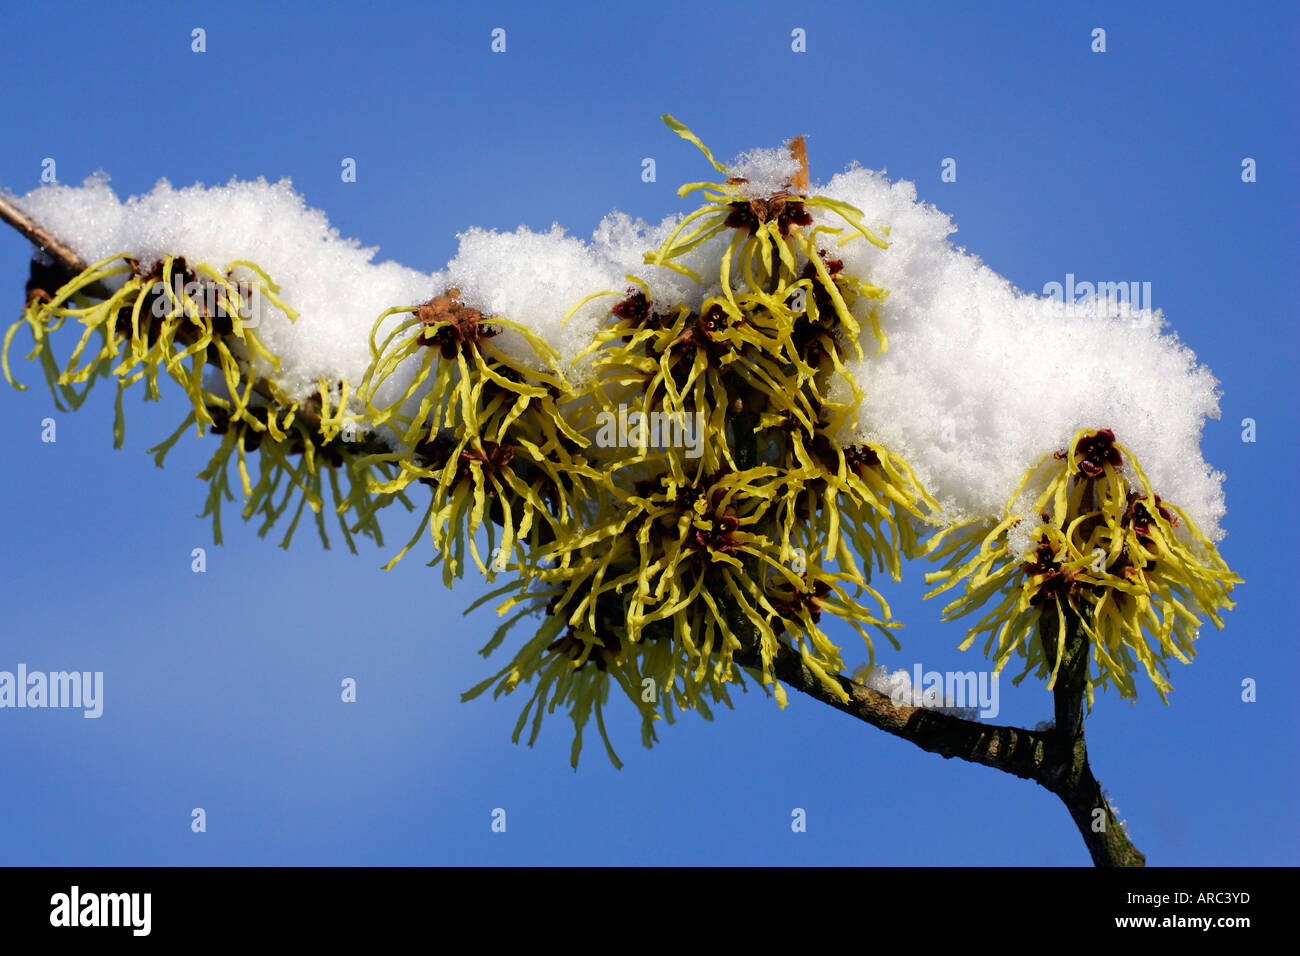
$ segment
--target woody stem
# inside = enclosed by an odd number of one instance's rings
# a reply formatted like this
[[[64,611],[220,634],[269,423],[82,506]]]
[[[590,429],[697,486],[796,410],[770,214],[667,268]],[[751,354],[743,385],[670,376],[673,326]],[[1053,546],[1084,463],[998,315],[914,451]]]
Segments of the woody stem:
[[[1051,732],[1050,772],[1040,782],[1059,797],[1065,805],[1097,866],[1145,866],[1145,856],[1134,846],[1104,795],[1099,781],[1093,775],[1088,758],[1085,733],[1084,706],[1089,670],[1090,643],[1077,612],[1067,605],[1064,613],[1066,632],[1059,668],[1056,661],[1059,622],[1055,613],[1045,613],[1040,620],[1040,638],[1048,665],[1058,670],[1053,690],[1055,725]]]
[[[1088,763],[1082,720],[1082,695],[1086,679],[1087,641],[1077,621],[1067,621],[1066,653],[1055,689],[1058,726],[1042,731],[985,723],[926,708],[904,704],[841,674],[832,678],[848,699],[842,699],[804,664],[798,651],[781,642],[771,664],[774,679],[857,719],[949,760],[954,757],[1037,782],[1058,797],[1071,815],[1096,866],[1144,866],[1146,857],[1133,845],[1108,804]],[[733,615],[732,625],[743,646],[735,655],[734,662],[760,676],[762,668],[757,631],[742,615]],[[1056,647],[1055,615],[1051,626],[1041,633],[1045,646]]]

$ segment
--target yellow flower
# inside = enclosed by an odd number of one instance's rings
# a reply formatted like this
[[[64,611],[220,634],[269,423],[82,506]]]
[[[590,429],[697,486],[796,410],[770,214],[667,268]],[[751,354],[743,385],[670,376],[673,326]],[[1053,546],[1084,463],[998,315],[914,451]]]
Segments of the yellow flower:
[[[949,527],[930,540],[931,557],[945,560],[945,570],[926,575],[928,583],[941,582],[931,596],[966,581],[965,593],[944,608],[945,620],[961,617],[997,598],[999,602],[971,628],[962,648],[987,633],[985,652],[1000,670],[1015,652],[1026,659],[1016,683],[1034,669],[1053,688],[1062,654],[1045,654],[1042,642],[1044,614],[1057,619],[1047,632],[1064,642],[1067,614],[1077,619],[1090,640],[1092,659],[1086,693],[1091,706],[1095,686],[1114,686],[1124,698],[1136,695],[1135,677],[1139,663],[1163,700],[1170,689],[1167,659],[1190,662],[1203,615],[1222,629],[1221,611],[1235,606],[1228,596],[1241,579],[1230,571],[1216,549],[1182,510],[1157,496],[1134,456],[1106,429],[1082,430],[1074,436],[1067,451],[1049,455],[1026,475],[1000,522]],[[1032,506],[1021,504],[1034,494]]]
[[[214,424],[208,407],[219,407],[256,428],[264,427],[246,414],[256,380],[250,364],[255,356],[277,369],[279,361],[244,322],[250,306],[244,295],[248,285],[234,278],[235,269],[245,269],[256,277],[251,287],[294,320],[298,315],[278,298],[278,288],[258,266],[243,260],[232,262],[222,272],[203,262],[191,268],[182,256],[166,256],[145,270],[128,255],[118,254],[92,264],[49,297],[36,295],[28,302],[22,318],[7,331],[2,358],[5,378],[20,390],[9,369],[8,352],[18,328],[27,325],[36,345],[29,358],[39,358],[57,406],[64,411],[60,396],[76,409],[97,378],[112,375],[118,384],[114,444],[121,446],[124,430],[121,402],[123,391],[143,378],[148,399],[158,400],[158,373],[165,370],[189,395],[197,428]],[[71,317],[84,327],[78,342],[61,367],[53,355],[51,337]],[[221,371],[230,399],[222,398],[205,390],[202,381],[205,366],[212,363]],[[106,289],[103,281],[124,274],[127,278],[115,290]]]

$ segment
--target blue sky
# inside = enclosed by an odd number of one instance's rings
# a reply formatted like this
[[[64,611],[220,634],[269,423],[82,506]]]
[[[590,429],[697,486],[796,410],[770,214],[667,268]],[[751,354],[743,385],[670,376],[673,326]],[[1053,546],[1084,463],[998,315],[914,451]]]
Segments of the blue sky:
[[[1205,458],[1228,475],[1225,557],[1246,580],[1224,631],[1204,630],[1193,666],[1175,665],[1170,705],[1144,691],[1136,705],[1101,694],[1088,724],[1091,763],[1151,864],[1296,864],[1296,584],[1285,572],[1296,534],[1296,136],[1295,7],[1287,4],[1077,4],[606,4],[52,4],[7,6],[0,35],[0,185],[20,193],[36,186],[47,156],[65,183],[104,169],[121,195],[145,191],[161,176],[178,185],[284,175],[342,231],[414,268],[442,268],[466,226],[547,228],[554,220],[583,236],[613,207],[654,220],[681,208],[674,188],[706,171],[697,152],[658,122],[665,111],[687,122],[722,156],[806,134],[815,177],[856,161],[917,182],[920,196],[955,216],[958,242],[1025,290],[1065,278],[1151,281],[1155,303],[1221,382],[1223,418],[1205,426]],[[129,398],[127,447],[111,449],[111,389],[73,415],[56,414],[48,394],[0,389],[2,615],[0,669],[104,671],[105,715],[94,721],[68,711],[0,710],[0,864],[1085,864],[1088,856],[1062,805],[1040,787],[986,769],[938,758],[795,694],[785,712],[755,691],[710,723],[687,716],[645,752],[629,707],[614,707],[610,722],[626,768],[615,772],[592,739],[577,774],[568,767],[568,719],[553,717],[533,750],[508,740],[521,700],[459,702],[459,694],[505,662],[476,655],[491,629],[492,613],[459,614],[480,591],[472,583],[449,593],[418,558],[382,573],[390,548],[324,552],[305,528],[289,552],[228,521],[225,546],[213,548],[196,479],[215,443],[185,439],[160,472],[143,453],[184,417],[175,393],[159,407]],[[954,650],[963,633],[920,599],[922,566],[883,590],[906,625],[903,651],[880,654],[893,668],[979,669],[984,659]],[[1029,682],[1003,689],[1001,722],[1031,724],[1050,716],[1050,695]],[[0,231],[0,271],[16,319],[30,248],[10,230]],[[414,519],[394,515],[387,534],[400,547]],[[942,158],[958,159],[958,182],[940,182]],[[342,678],[357,679],[358,702],[339,702]],[[189,570],[194,547],[208,548],[206,574]],[[44,417],[58,419],[57,443],[39,440]],[[192,28],[207,30],[207,53],[190,52]],[[190,832],[192,808],[206,809],[207,833]],[[658,182],[641,182],[642,158],[656,158]],[[1258,182],[1241,182],[1242,158],[1257,160]],[[1258,702],[1241,702],[1242,679],[1258,681]],[[357,160],[357,182],[340,181],[342,158]],[[807,833],[790,831],[794,807],[807,810]],[[807,31],[807,53],[790,51],[792,29]],[[1106,53],[1090,52],[1093,28],[1106,29]],[[507,832],[490,832],[493,809],[506,809]],[[496,27],[506,29],[506,53],[488,49]],[[1257,442],[1241,441],[1243,418],[1256,420]]]

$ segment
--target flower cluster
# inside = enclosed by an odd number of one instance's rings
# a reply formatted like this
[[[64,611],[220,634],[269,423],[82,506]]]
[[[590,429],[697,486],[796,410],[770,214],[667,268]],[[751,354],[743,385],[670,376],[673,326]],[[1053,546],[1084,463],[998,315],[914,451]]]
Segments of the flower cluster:
[[[165,370],[189,395],[198,427],[215,424],[208,408],[216,407],[260,430],[266,426],[247,412],[257,377],[251,373],[254,359],[262,359],[273,369],[279,364],[245,320],[250,314],[249,291],[259,293],[293,319],[297,316],[278,296],[278,287],[259,267],[248,261],[231,262],[223,271],[203,262],[191,267],[182,256],[166,256],[146,268],[128,255],[116,255],[94,263],[54,292],[32,288],[22,318],[7,331],[2,349],[3,368],[7,381],[22,390],[9,371],[8,353],[16,332],[25,325],[36,343],[29,359],[38,357],[58,407],[64,410],[61,398],[76,409],[97,378],[112,376],[118,385],[115,442],[120,447],[124,433],[121,401],[124,390],[144,379],[147,399],[158,400],[158,374]],[[71,318],[83,327],[79,340],[61,367],[53,352],[52,336]],[[204,369],[210,364],[219,369],[229,398],[217,396],[204,387]]]
[[[749,674],[783,706],[786,692],[775,679],[778,653],[797,654],[830,693],[843,698],[841,651],[827,631],[828,618],[841,620],[865,640],[870,671],[880,634],[896,645],[891,609],[871,581],[878,572],[899,580],[904,560],[925,554],[945,562],[934,593],[965,585],[944,613],[949,620],[992,604],[961,646],[987,634],[985,651],[1000,670],[1015,653],[1054,688],[1069,620],[1088,637],[1095,684],[1133,695],[1139,665],[1163,696],[1169,690],[1166,661],[1189,660],[1202,615],[1219,625],[1237,578],[1184,512],[1162,499],[1109,429],[1082,431],[1027,474],[1001,519],[952,524],[903,456],[875,441],[847,440],[887,341],[877,310],[889,293],[860,273],[890,244],[866,226],[861,210],[813,193],[804,168],[782,180],[751,180],[717,162],[697,137],[670,116],[669,127],[697,146],[720,175],[679,189],[704,200],[645,252],[642,272],[595,291],[569,309],[567,321],[598,300],[601,325],[564,357],[519,314],[500,314],[481,289],[448,287],[420,304],[403,304],[382,312],[352,373],[316,367],[294,380],[315,394],[283,391],[275,358],[247,319],[251,293],[293,318],[270,276],[249,261],[191,265],[179,254],[143,266],[127,255],[98,261],[71,280],[31,285],[24,314],[4,338],[3,371],[15,333],[25,326],[56,400],[76,407],[101,376],[115,378],[122,441],[121,393],[140,379],[155,399],[163,370],[187,393],[192,410],[174,434],[154,449],[158,465],[188,427],[221,438],[201,477],[209,484],[206,513],[219,543],[222,502],[235,501],[233,469],[244,519],[260,521],[260,535],[284,518],[284,547],[309,511],[327,547],[327,510],[354,551],[354,535],[380,544],[379,511],[395,502],[422,517],[389,569],[427,536],[449,587],[473,568],[510,579],[482,600],[502,599],[503,621],[481,653],[494,652],[514,625],[538,617],[534,631],[502,669],[464,695],[531,690],[514,734],[538,735],[544,714],[567,710],[576,728],[573,763],[593,715],[613,762],[604,712],[615,684],[641,717],[643,743],[653,743],[656,723],[689,709],[708,717]],[[498,310],[545,312],[557,323],[574,290]],[[81,336],[65,358],[55,357],[54,335],[70,318]]]
[[[841,375],[858,394],[844,367],[845,356],[862,357],[859,341],[865,322],[878,331],[875,307],[886,291],[847,273],[825,247],[855,240],[883,245],[851,207],[786,186],[763,198],[746,195],[744,180],[729,176],[725,182],[684,186],[681,195],[704,189],[707,203],[684,218],[645,262],[690,276],[703,293],[694,301],[657,301],[645,280],[631,275],[583,358],[590,358],[590,375],[551,406],[533,402],[512,424],[545,422],[557,413],[586,439],[596,434],[600,418],[631,406],[643,422],[697,423],[698,447],[652,441],[649,428],[618,449],[587,439],[578,452],[550,445],[555,470],[580,470],[589,496],[581,513],[552,509],[554,536],[521,571],[500,613],[545,614],[543,626],[504,669],[472,692],[510,693],[522,684],[536,683],[516,733],[542,713],[567,706],[580,732],[593,712],[604,735],[602,711],[611,683],[618,683],[642,715],[644,742],[654,738],[653,721],[689,708],[708,716],[710,703],[729,702],[729,687],[744,687],[740,657],[784,705],[785,693],[771,669],[780,645],[789,647],[837,696],[845,693],[834,677],[845,667],[839,649],[823,629],[823,613],[850,623],[872,652],[872,632],[888,636],[897,627],[883,598],[869,583],[873,566],[899,577],[902,558],[917,552],[916,528],[936,506],[904,462],[885,448],[839,445],[834,437],[855,406],[828,399],[830,376]],[[682,265],[683,256],[719,235],[730,235],[714,279]],[[811,228],[810,208],[834,211],[844,226]],[[702,149],[720,172],[727,172],[683,126],[668,124]]]
[[[1136,695],[1135,674],[1142,668],[1164,700],[1169,690],[1167,658],[1189,663],[1203,615],[1222,628],[1221,611],[1234,606],[1228,595],[1241,579],[1230,571],[1215,547],[1180,509],[1156,495],[1135,457],[1106,429],[1077,432],[1066,451],[1051,454],[1027,473],[1003,520],[993,525],[978,523],[944,530],[930,541],[931,557],[946,560],[946,569],[926,576],[938,593],[966,580],[965,593],[945,608],[945,620],[965,616],[997,597],[998,602],[970,631],[963,648],[987,633],[985,652],[1000,670],[1016,652],[1026,660],[1017,682],[1034,669],[1052,689],[1058,676],[1067,615],[1076,620],[1090,641],[1092,666],[1086,686],[1090,706],[1095,686],[1114,686],[1124,698]],[[1058,647],[1044,648],[1044,634],[1055,635]],[[1040,627],[1044,614],[1055,619],[1048,628]]]
[[[234,501],[228,466],[235,464],[242,492],[244,520],[261,518],[261,536],[286,515],[290,522],[281,544],[287,547],[306,508],[313,514],[323,544],[329,547],[324,510],[327,494],[348,547],[355,552],[354,533],[384,541],[374,512],[395,500],[413,507],[399,492],[376,491],[376,487],[397,477],[390,465],[362,457],[369,445],[357,438],[356,416],[348,415],[349,384],[320,382],[318,394],[304,402],[290,401],[267,375],[280,365],[256,334],[257,308],[272,305],[293,321],[298,314],[279,297],[279,286],[251,261],[235,261],[219,271],[205,262],[191,266],[182,255],[167,255],[146,268],[129,255],[118,255],[94,263],[67,282],[55,283],[56,271],[46,268],[32,280],[23,317],[7,331],[2,358],[7,379],[20,390],[9,370],[8,353],[17,332],[26,325],[36,344],[28,359],[39,359],[58,408],[79,407],[97,380],[110,377],[116,381],[115,445],[120,447],[124,437],[123,393],[143,379],[148,400],[160,399],[159,374],[164,372],[184,390],[193,408],[173,434],[150,451],[161,468],[167,453],[189,427],[222,436],[222,442],[199,477],[210,486],[203,515],[212,517],[215,542],[222,543],[220,516],[223,501]],[[54,335],[71,318],[83,326],[78,342],[65,360],[54,358]],[[256,457],[257,478],[250,475],[250,458]],[[217,382],[204,375],[209,368],[216,370]]]
[[[352,554],[358,553],[353,536],[360,533],[383,547],[384,538],[375,512],[396,499],[410,511],[414,506],[404,495],[376,493],[375,488],[395,477],[391,465],[365,461],[340,434],[330,435],[326,427],[308,425],[298,414],[296,402],[283,405],[261,404],[250,406],[245,417],[232,418],[225,408],[210,407],[211,433],[222,438],[206,467],[197,475],[210,486],[202,517],[212,516],[215,543],[223,543],[220,521],[222,502],[236,500],[231,488],[230,467],[234,463],[243,500],[241,516],[245,521],[261,518],[258,534],[262,537],[285,516],[290,519],[279,546],[288,548],[305,510],[311,512],[324,548],[331,547],[324,508],[328,497],[343,538]],[[150,450],[160,468],[167,453],[195,419],[192,413],[169,438]],[[250,476],[249,456],[257,455],[257,479]],[[324,409],[328,409],[328,390],[322,387]],[[312,413],[323,406],[313,401]],[[255,429],[251,420],[264,426]]]
[[[397,450],[364,458],[365,464],[390,464],[398,474],[375,488],[380,494],[396,494],[418,481],[434,489],[429,505],[411,541],[387,566],[394,566],[428,529],[448,587],[466,571],[466,549],[479,570],[490,577],[507,568],[533,569],[539,547],[585,516],[591,482],[599,478],[581,452],[590,441],[571,426],[557,404],[572,393],[550,346],[524,326],[501,317],[485,318],[478,310],[464,304],[455,288],[418,307],[389,309],[376,322],[370,339],[374,361],[359,388],[371,426],[393,426],[400,436]],[[376,393],[404,362],[418,362],[418,369],[404,392],[383,408],[374,405]],[[549,371],[543,371],[509,356],[493,342],[503,332],[520,336]],[[378,345],[374,337],[388,315],[411,313]],[[481,555],[476,538],[486,527],[489,561]],[[499,525],[502,540],[494,540]]]

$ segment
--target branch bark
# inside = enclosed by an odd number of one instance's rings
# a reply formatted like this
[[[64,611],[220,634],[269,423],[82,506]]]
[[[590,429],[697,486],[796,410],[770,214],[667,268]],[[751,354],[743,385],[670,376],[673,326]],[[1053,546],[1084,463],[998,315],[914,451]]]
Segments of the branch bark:
[[[986,723],[907,704],[895,704],[890,697],[840,674],[834,678],[849,699],[843,702],[803,662],[797,651],[782,643],[773,664],[773,675],[782,683],[881,730],[947,759],[958,758],[1036,782],[1060,798],[1074,821],[1096,866],[1143,866],[1146,858],[1135,848],[1109,806],[1089,766],[1082,719],[1075,725],[1060,722],[1051,730],[1039,731]],[[1082,701],[1082,684],[1067,686],[1059,677],[1055,692],[1058,716],[1079,708],[1068,700],[1077,691]],[[753,630],[745,648],[734,657],[737,663],[756,672],[762,667]],[[1082,643],[1067,644],[1067,654],[1072,647],[1074,660],[1083,662],[1081,673],[1086,674],[1087,649],[1085,637]],[[1073,733],[1061,729],[1074,725]]]
[[[62,266],[73,276],[83,271],[87,266],[74,251],[48,232],[17,207],[0,190],[0,219],[12,226]]]
[[[1063,800],[1097,866],[1144,866],[1146,857],[1132,844],[1122,824],[1116,817],[1090,767],[1087,753],[1083,702],[1085,697],[1089,663],[1089,639],[1076,614],[1068,607],[1065,614],[1066,630],[1062,656],[1053,692],[1055,717],[1052,770],[1050,779],[1043,783]],[[1041,637],[1048,665],[1055,666],[1059,634],[1056,614],[1043,614],[1044,625]]]

